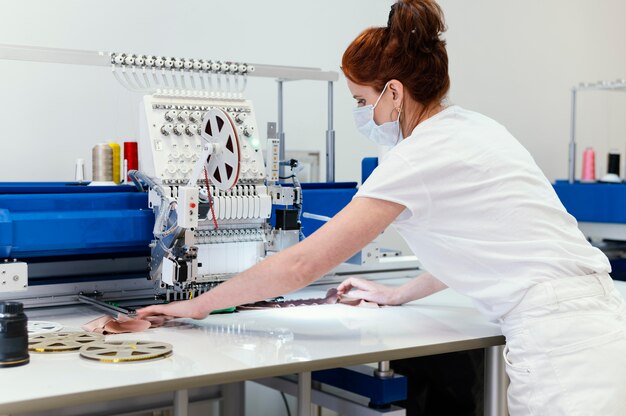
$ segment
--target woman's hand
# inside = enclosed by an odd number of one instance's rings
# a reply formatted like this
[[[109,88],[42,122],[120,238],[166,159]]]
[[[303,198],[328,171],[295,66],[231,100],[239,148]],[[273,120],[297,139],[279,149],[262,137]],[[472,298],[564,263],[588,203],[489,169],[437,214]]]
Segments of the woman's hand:
[[[398,294],[398,288],[387,286],[367,280],[351,277],[342,282],[337,288],[338,294],[341,295],[348,295],[349,297],[363,299],[367,301],[374,302],[380,305],[399,305],[404,303],[400,301]]]
[[[161,305],[153,305],[137,310],[137,318],[144,318],[148,316],[154,316],[163,315],[175,317],[184,317],[196,319],[202,319],[209,315],[210,311],[204,311],[198,307],[198,303],[194,300],[179,301]]]

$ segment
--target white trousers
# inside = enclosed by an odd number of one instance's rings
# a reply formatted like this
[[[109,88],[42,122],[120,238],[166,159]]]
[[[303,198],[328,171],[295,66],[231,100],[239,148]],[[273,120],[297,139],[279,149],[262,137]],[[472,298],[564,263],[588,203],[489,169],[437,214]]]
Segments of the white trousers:
[[[508,394],[509,411],[511,416],[531,415],[542,416],[626,416],[626,306],[624,300],[614,287],[612,280],[608,275],[599,274],[577,277],[565,278],[539,284],[531,288],[518,306],[501,320],[502,329],[507,341],[504,353],[507,373],[510,379]]]

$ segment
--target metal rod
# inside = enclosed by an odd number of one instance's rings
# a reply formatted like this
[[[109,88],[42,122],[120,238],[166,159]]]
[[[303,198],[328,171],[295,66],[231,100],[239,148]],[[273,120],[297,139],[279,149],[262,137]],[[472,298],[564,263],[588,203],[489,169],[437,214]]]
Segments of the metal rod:
[[[245,415],[245,382],[237,382],[228,384],[222,386],[222,395],[223,399],[220,408],[220,416],[236,416]]]
[[[68,64],[111,67],[111,52],[105,51],[94,51],[28,46],[0,44],[0,60],[10,60]],[[323,71],[319,68],[284,66],[256,64],[248,64],[256,69],[247,76],[273,78],[289,80],[338,81],[338,73],[334,71]]]
[[[127,309],[112,305],[88,296],[81,294],[80,293],[77,297],[81,302],[89,304],[98,308],[106,312],[111,315],[116,316],[119,314],[123,314],[132,317],[136,315],[136,311]]]
[[[576,164],[576,107],[577,89],[572,87],[571,94],[571,109],[570,132],[569,155],[569,163],[568,180],[571,185],[575,182]]]
[[[278,103],[277,126],[277,137],[279,140],[279,160],[281,161],[285,160],[285,144],[284,121],[284,105],[283,84],[283,80],[277,80],[278,92],[277,90],[278,95],[277,99]],[[285,174],[285,169],[284,165],[279,165],[279,176],[284,178]]]
[[[304,372],[298,374],[298,407],[297,416],[310,416],[311,410],[312,381],[311,376],[311,372]]]
[[[503,356],[504,345],[485,348],[485,355],[484,390],[484,416],[499,416],[508,414],[507,399],[508,378],[506,374]]]
[[[378,368],[374,371],[374,375],[379,378],[385,379],[386,378],[390,378],[394,376],[394,372],[391,368],[390,365],[390,361],[382,361],[378,362]]]
[[[576,168],[576,123],[577,101],[577,93],[580,91],[609,91],[626,92],[626,80],[622,79],[620,79],[613,81],[601,81],[594,83],[581,83],[571,89],[571,103],[570,126],[570,139],[569,148],[568,171],[568,181],[571,185],[575,182]]]
[[[328,85],[328,127],[326,133],[326,182],[335,182],[335,133],[333,125],[334,118],[333,115],[333,106],[334,102],[333,93],[333,82],[329,80]]]
[[[174,416],[187,416],[188,414],[189,394],[188,390],[178,390],[174,392],[174,396],[173,411]]]

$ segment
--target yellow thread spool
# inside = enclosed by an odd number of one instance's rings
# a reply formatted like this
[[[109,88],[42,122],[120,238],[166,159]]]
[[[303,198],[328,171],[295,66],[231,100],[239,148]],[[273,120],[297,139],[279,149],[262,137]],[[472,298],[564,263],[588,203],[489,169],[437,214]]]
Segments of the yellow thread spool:
[[[109,143],[110,148],[111,147],[113,155],[112,161],[113,181],[118,185],[121,181],[121,152],[120,145],[116,143]]]

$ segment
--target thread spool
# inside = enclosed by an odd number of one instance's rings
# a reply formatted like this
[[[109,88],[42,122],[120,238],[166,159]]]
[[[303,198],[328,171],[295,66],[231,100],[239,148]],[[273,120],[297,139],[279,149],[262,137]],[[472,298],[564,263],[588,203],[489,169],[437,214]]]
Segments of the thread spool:
[[[618,176],[619,178],[620,174],[620,154],[613,150],[609,152],[608,156],[607,167],[608,165],[607,173],[610,174],[614,174]]]
[[[81,183],[85,180],[84,175],[84,159],[80,158],[77,158],[75,162],[75,181],[79,183]]]
[[[607,161],[607,174],[603,176],[600,180],[601,182],[616,183],[621,183],[620,174],[620,154],[615,150],[610,150],[608,154]]]
[[[593,148],[589,147],[584,150],[583,155],[582,169],[581,182],[591,183],[596,181],[595,168],[595,152]]]
[[[130,170],[138,170],[138,149],[137,142],[124,142],[124,159],[126,168],[124,174],[128,183],[131,179],[127,175]]]
[[[94,182],[113,182],[113,150],[107,143],[99,143],[92,148],[92,177]]]
[[[113,183],[119,184],[121,181],[120,177],[121,173],[121,166],[120,162],[121,158],[121,152],[120,145],[116,143],[108,143],[112,150],[112,165]]]

